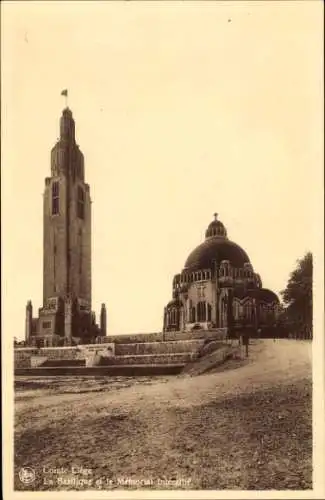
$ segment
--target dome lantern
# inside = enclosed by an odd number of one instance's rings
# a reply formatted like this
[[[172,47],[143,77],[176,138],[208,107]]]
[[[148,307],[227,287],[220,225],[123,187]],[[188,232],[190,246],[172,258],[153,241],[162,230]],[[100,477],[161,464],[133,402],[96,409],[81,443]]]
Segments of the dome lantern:
[[[214,237],[225,238],[227,238],[227,232],[225,227],[222,222],[218,220],[218,213],[214,213],[214,219],[209,225],[206,231],[205,235],[206,239]]]

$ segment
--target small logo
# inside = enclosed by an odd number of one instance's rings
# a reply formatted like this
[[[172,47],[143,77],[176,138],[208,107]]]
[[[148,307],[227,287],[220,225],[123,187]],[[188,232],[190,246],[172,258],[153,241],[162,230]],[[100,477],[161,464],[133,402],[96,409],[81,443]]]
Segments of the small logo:
[[[33,468],[29,467],[22,467],[19,472],[19,477],[21,482],[25,484],[28,484],[33,483],[36,477],[35,471]]]

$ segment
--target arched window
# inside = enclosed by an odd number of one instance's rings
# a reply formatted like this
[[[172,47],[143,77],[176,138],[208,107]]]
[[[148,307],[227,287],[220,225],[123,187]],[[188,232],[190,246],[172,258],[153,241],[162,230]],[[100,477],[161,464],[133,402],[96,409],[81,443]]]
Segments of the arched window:
[[[206,321],[206,303],[202,301],[197,304],[197,321],[201,322]]]
[[[196,319],[196,310],[194,306],[192,306],[190,310],[190,321],[191,323],[195,323]]]

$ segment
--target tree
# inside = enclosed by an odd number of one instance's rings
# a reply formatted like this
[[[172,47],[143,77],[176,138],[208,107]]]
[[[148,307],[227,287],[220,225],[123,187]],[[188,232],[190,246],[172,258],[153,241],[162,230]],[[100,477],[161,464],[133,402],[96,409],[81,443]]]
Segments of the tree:
[[[296,337],[303,338],[312,338],[312,314],[313,310],[312,293],[313,259],[311,252],[307,252],[305,256],[297,261],[297,265],[290,275],[287,286],[281,293],[285,308],[284,315],[289,328],[294,333]]]

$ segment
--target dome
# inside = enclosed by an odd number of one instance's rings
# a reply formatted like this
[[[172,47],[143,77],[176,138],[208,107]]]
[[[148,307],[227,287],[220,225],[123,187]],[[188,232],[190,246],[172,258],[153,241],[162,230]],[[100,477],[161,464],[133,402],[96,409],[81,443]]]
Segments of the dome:
[[[214,215],[215,219],[210,223],[207,229],[205,234],[206,238],[215,237],[227,237],[227,233],[226,229],[221,221],[217,220],[217,218],[218,214],[216,212]]]
[[[245,263],[251,263],[247,254],[239,245],[227,239],[227,232],[223,224],[217,220],[217,214],[215,214],[215,220],[210,223],[206,231],[206,237],[205,241],[194,249],[187,258],[184,269],[193,271],[203,269],[214,269],[214,261],[219,265],[224,260],[229,261],[231,265],[237,268],[243,268]]]
[[[185,265],[185,269],[188,270],[213,269],[215,260],[217,264],[220,264],[222,260],[228,260],[233,267],[242,268],[246,262],[250,261],[245,251],[235,243],[228,240],[221,240],[216,238],[212,238],[207,240],[193,250],[187,259]]]

